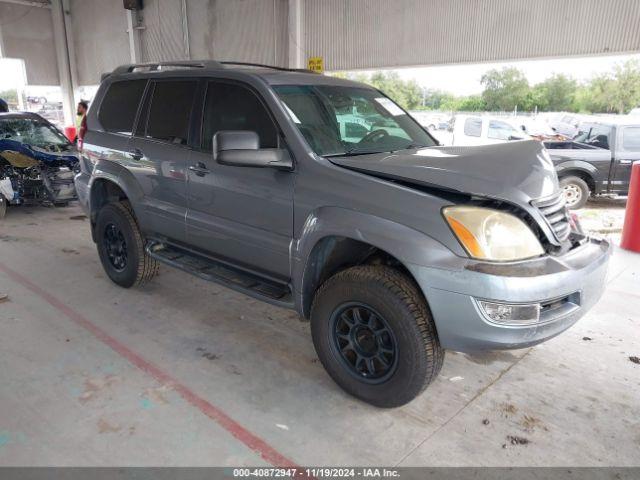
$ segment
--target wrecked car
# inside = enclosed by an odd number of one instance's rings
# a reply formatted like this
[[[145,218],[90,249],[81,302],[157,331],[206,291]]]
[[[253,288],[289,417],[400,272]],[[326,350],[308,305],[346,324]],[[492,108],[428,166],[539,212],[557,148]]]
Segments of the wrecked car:
[[[444,147],[388,96],[366,85],[332,77],[265,66],[250,68],[225,62],[186,62],[122,66],[104,79],[89,110],[80,172],[75,179],[80,204],[90,218],[91,233],[105,272],[114,283],[125,288],[150,282],[162,263],[270,303],[293,309],[311,322],[311,334],[320,362],[343,390],[380,408],[407,404],[439,376],[446,349],[463,352],[529,347],[549,339],[569,328],[596,304],[603,290],[611,246],[605,241],[580,235],[571,224],[554,167],[541,142],[515,141],[493,145]],[[255,337],[252,347],[274,350],[271,337]],[[264,368],[287,377],[282,365],[267,359]],[[216,318],[215,300],[201,299],[211,304],[211,315]]]
[[[78,154],[73,144],[53,125],[38,115],[31,113],[2,113],[0,117],[0,219],[6,214],[8,205],[42,204],[47,205],[64,206],[76,198],[76,194],[73,179],[74,173],[78,166]]]

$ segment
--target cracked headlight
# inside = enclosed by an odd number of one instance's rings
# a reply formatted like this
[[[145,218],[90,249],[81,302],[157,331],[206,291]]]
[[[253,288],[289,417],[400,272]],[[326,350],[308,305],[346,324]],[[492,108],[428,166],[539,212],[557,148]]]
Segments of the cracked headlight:
[[[452,206],[443,209],[443,214],[454,234],[470,256],[477,259],[496,261],[510,261],[521,260],[541,255],[545,252],[532,230],[521,220],[512,214],[487,208],[472,206]]]

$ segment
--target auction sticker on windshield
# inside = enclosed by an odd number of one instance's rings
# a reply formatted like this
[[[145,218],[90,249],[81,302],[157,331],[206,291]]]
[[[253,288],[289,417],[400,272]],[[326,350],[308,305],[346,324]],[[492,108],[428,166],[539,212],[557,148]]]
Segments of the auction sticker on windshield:
[[[399,107],[389,99],[385,97],[379,97],[374,100],[379,104],[389,113],[393,116],[403,115],[404,113],[400,107]]]

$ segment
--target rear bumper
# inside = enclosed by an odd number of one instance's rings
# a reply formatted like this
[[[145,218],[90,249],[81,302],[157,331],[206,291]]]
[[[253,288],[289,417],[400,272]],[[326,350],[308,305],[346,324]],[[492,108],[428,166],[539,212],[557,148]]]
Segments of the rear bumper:
[[[79,204],[87,216],[90,212],[89,202],[90,198],[89,193],[89,186],[90,175],[81,171],[75,175],[74,180],[75,187],[78,200]]]
[[[464,352],[493,349],[514,349],[528,347],[552,338],[571,326],[596,304],[603,293],[611,247],[606,241],[586,239],[583,244],[561,257],[548,256],[533,260],[506,264],[492,264],[469,260],[465,260],[454,269],[412,265],[408,266],[425,294],[435,321],[440,341],[444,348]],[[531,325],[508,325],[492,322],[481,310],[477,300],[486,300],[505,303],[548,303],[559,299],[567,301],[562,308],[552,309],[542,314],[538,322]]]

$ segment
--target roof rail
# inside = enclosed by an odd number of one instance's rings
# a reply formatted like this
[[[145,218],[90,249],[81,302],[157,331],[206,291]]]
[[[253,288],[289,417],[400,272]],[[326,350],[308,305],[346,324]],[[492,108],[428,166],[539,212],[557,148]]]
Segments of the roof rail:
[[[299,69],[283,67],[257,63],[248,62],[226,61],[220,61],[219,63],[223,65],[233,65],[244,66],[257,67],[271,69],[279,71],[285,71],[307,73],[319,73],[314,71],[306,69]]]
[[[167,67],[172,68],[197,68],[195,69],[211,68],[218,69],[223,68],[222,63],[212,60],[188,60],[183,61],[154,62],[135,64],[128,64],[117,67],[112,73],[112,75],[117,75],[129,73],[132,73],[138,70],[155,71],[160,71]]]
[[[182,68],[187,69],[191,68],[198,69],[210,68],[211,69],[220,69],[226,66],[243,66],[265,68],[279,71],[283,71],[307,73],[318,73],[311,70],[303,69],[297,69],[250,62],[222,61],[208,60],[186,60],[182,61],[150,62],[149,63],[129,64],[123,65],[116,68],[111,73],[103,74],[101,80],[103,80],[111,75],[119,75],[131,73],[138,71],[147,71],[151,72],[162,71],[163,69]]]

